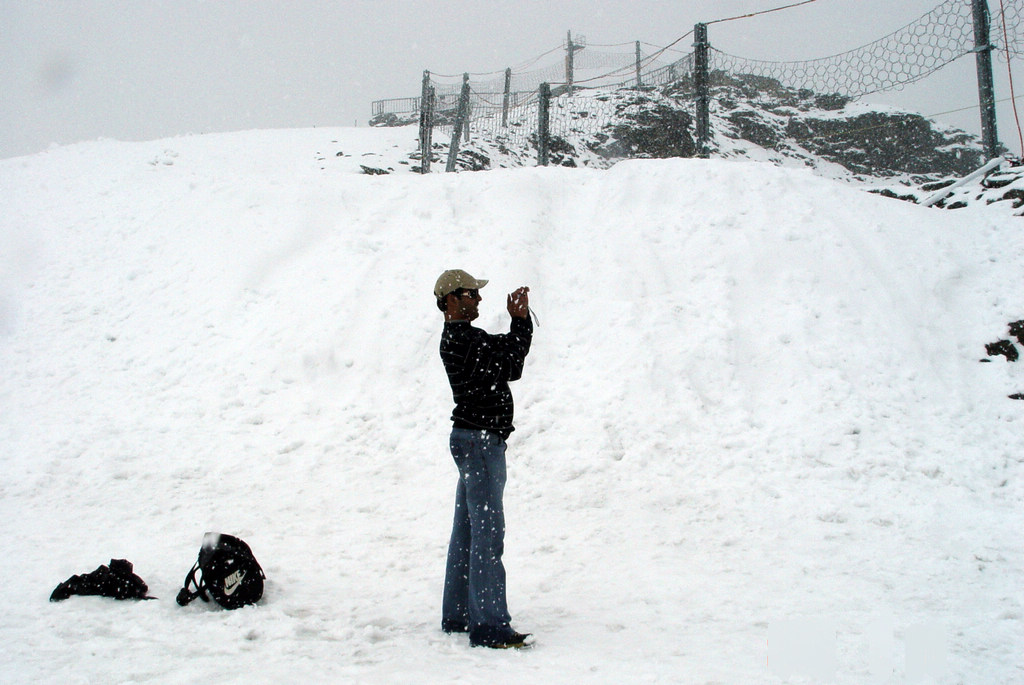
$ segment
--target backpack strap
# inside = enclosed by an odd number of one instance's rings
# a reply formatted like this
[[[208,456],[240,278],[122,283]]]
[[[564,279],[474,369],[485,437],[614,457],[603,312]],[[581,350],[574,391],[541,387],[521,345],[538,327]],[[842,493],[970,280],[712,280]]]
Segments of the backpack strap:
[[[198,597],[207,602],[209,601],[205,591],[205,587],[201,579],[197,582],[195,576],[200,567],[198,560],[186,577],[183,587],[179,592],[176,598],[177,603],[181,606],[185,606]],[[189,589],[189,585],[194,585],[196,589],[194,592]]]

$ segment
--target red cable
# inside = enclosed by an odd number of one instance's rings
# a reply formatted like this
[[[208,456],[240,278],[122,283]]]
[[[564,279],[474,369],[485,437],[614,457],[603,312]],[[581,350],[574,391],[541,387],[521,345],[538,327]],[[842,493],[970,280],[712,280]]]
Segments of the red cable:
[[[1011,99],[1021,147],[1022,155],[1024,157],[1024,133],[1022,133],[1020,119],[1018,114],[1014,90],[1014,85],[1010,59],[1008,34],[1006,24],[1005,8],[1002,0],[1000,0],[1000,6],[1004,39],[1004,50],[1006,58]]]

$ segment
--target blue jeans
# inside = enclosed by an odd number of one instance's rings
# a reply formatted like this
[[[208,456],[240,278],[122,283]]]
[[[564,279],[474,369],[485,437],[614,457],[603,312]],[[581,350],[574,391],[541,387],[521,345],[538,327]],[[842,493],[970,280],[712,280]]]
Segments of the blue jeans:
[[[505,441],[498,435],[485,431],[453,428],[450,439],[450,449],[460,475],[456,491],[455,513],[448,553],[442,610],[443,620],[466,624],[470,629],[482,626],[507,627],[511,619],[507,609],[505,570],[502,561],[505,528],[503,508],[503,492],[506,480]]]

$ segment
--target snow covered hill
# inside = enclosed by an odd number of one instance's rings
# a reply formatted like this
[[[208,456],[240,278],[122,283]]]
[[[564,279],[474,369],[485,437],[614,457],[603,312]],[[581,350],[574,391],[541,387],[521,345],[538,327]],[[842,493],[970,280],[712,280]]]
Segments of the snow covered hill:
[[[1022,367],[984,352],[1023,312],[1024,237],[1018,221],[993,205],[944,212],[874,195],[802,171],[736,160],[633,160],[608,169],[528,168],[457,174],[368,176],[359,167],[397,168],[415,147],[414,128],[257,131],[131,143],[98,140],[0,162],[0,514],[7,523],[0,535],[0,681],[12,683],[178,682],[539,683],[1020,682],[1024,677],[1022,414]],[[441,320],[430,295],[435,276],[450,267],[488,278],[479,326],[503,330],[504,293],[527,283],[540,323],[522,381],[515,384],[518,430],[510,437],[506,559],[514,625],[538,636],[538,647],[522,654],[476,650],[439,630],[441,584],[456,476],[446,445],[451,397],[437,352]],[[172,601],[208,529],[246,539],[269,576],[261,605],[231,612]],[[160,601],[133,603],[91,597],[48,603],[54,585],[115,558],[128,558]]]

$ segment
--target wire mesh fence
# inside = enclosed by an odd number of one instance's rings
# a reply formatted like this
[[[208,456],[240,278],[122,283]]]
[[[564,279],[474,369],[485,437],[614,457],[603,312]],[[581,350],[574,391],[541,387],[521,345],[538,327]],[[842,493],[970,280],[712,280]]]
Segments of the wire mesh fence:
[[[532,61],[564,49],[565,61],[536,69],[521,68],[483,74],[449,76],[426,73],[436,99],[433,126],[450,135],[463,83],[468,84],[468,117],[465,130],[468,135],[484,134],[522,145],[538,136],[539,107],[538,94],[540,84],[551,84],[550,136],[589,134],[605,128],[615,115],[614,107],[601,97],[601,92],[624,88],[671,88],[678,94],[693,88],[695,65],[694,53],[673,56],[669,48],[654,49],[640,42],[600,47],[633,47],[633,51],[617,51],[574,45],[571,38],[565,44]],[[800,61],[769,61],[736,56],[709,46],[708,68],[713,72],[771,79],[782,86],[850,99],[899,88],[923,79],[955,61],[977,51],[974,12],[976,0],[945,0],[920,18],[883,37],[852,50],[823,58]],[[1024,55],[1024,0],[996,0],[999,4],[990,12],[991,46],[983,46],[1017,57]],[[374,101],[372,123],[390,125],[415,122],[421,109],[421,97]]]
[[[1014,1],[1004,1],[999,12],[993,16],[991,25],[992,33],[997,48],[1001,48],[1014,58],[1024,56],[1024,4],[1018,0]]]
[[[776,62],[755,60],[739,57],[711,48],[713,68],[736,74],[763,76],[775,79],[787,86],[826,94],[836,93],[855,98],[872,93],[891,90],[924,78],[972,51],[974,47],[974,28],[971,1],[948,0],[921,18],[882,38],[850,51],[823,58],[805,61]]]
[[[526,146],[531,136],[535,136],[537,132],[539,98],[537,92],[513,92],[509,94],[509,102],[507,109],[503,102],[504,96],[503,92],[491,93],[479,93],[470,90],[469,115],[467,122],[469,135],[485,135],[505,143]],[[454,118],[442,123],[438,128],[445,136],[453,133]]]

